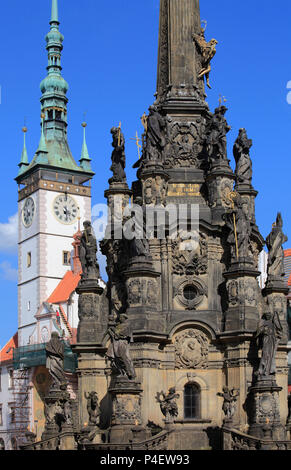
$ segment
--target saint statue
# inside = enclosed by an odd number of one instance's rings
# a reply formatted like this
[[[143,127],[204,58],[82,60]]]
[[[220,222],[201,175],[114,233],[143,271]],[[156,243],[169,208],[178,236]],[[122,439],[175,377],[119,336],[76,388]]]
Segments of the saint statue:
[[[273,225],[272,231],[266,240],[267,247],[269,251],[268,260],[268,277],[274,278],[284,278],[284,255],[283,244],[288,241],[288,237],[283,233],[283,222],[282,217],[280,213],[278,213],[276,221]]]
[[[178,416],[178,406],[176,402],[176,400],[180,398],[180,395],[176,393],[176,391],[175,387],[171,387],[166,395],[164,392],[157,393],[156,399],[157,401],[160,405],[161,410],[166,419],[166,421],[171,421]]]
[[[206,27],[201,29],[199,34],[193,34],[193,39],[199,52],[201,56],[201,63],[202,67],[199,73],[198,78],[203,79],[205,75],[207,87],[211,89],[210,81],[209,80],[209,76],[211,69],[211,61],[216,54],[216,46],[218,43],[218,41],[212,38],[208,43],[205,38],[205,33]]]
[[[111,160],[112,158],[112,164],[110,169],[113,173],[112,179],[109,179],[109,183],[126,183],[125,164],[126,164],[125,151],[125,139],[120,127],[119,128],[113,127],[111,130],[111,132],[113,139],[112,145],[114,149],[112,153]]]
[[[256,338],[258,342],[258,346],[262,351],[262,355],[260,363],[259,368],[256,374],[259,377],[269,377],[276,373],[276,364],[275,362],[278,345],[283,333],[283,329],[277,311],[273,314],[269,312],[264,314],[264,316],[261,322],[258,327],[256,334]]]
[[[164,134],[164,130],[166,126],[165,120],[158,111],[157,107],[153,104],[149,109],[149,115],[147,120],[146,145],[146,155],[148,160],[158,160],[162,151],[166,144]]]
[[[224,116],[227,110],[226,106],[219,106],[211,117],[207,125],[206,132],[206,138],[205,142],[210,159],[212,163],[217,160],[227,161],[227,140],[226,135],[231,129],[226,120]]]
[[[79,249],[81,265],[82,265],[82,279],[100,279],[100,272],[97,260],[97,250],[98,252],[97,241],[90,221],[85,221],[83,225],[84,225],[84,230],[80,239],[80,249]]]
[[[64,371],[64,343],[60,338],[58,332],[52,332],[51,336],[51,340],[46,344],[46,355],[47,359],[46,362],[46,366],[52,378],[52,387],[59,390],[67,385],[67,382]]]
[[[106,355],[110,360],[112,365],[118,373],[118,377],[126,377],[130,380],[135,379],[136,375],[133,364],[130,354],[129,346],[133,341],[132,331],[128,320],[128,316],[124,314],[120,314],[119,320],[115,326],[109,328],[108,332],[111,339],[111,343],[109,347]]]
[[[129,250],[130,258],[140,258],[138,257],[150,258],[150,253],[149,240],[147,239],[146,226],[146,215],[145,210],[143,206],[143,202],[141,197],[137,197],[134,203],[142,208],[142,218],[140,217],[138,211],[136,214],[133,210],[134,223],[134,227],[135,235],[133,239],[129,241]]]
[[[236,405],[239,394],[240,394],[238,390],[234,389],[229,389],[227,386],[223,387],[223,393],[217,393],[217,395],[224,398],[224,400],[222,408],[227,420],[232,420],[236,410]]]
[[[251,185],[252,179],[252,162],[249,154],[252,146],[252,140],[248,139],[246,131],[243,127],[239,130],[239,134],[237,140],[236,140],[233,148],[233,152],[236,163],[236,172],[235,170],[236,180],[237,184],[241,183],[243,184],[247,184]]]
[[[248,217],[243,208],[243,204],[241,198],[238,196],[235,201],[234,208],[223,216],[229,229],[229,233],[227,241],[231,248],[231,255],[232,261],[239,258],[245,258],[249,257],[250,245],[250,240],[252,229],[250,221]]]

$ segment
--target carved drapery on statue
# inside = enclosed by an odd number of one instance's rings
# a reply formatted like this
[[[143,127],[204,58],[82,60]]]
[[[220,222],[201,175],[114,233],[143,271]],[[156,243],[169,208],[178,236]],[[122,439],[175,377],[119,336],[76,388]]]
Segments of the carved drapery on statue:
[[[288,241],[288,237],[283,233],[283,222],[282,217],[280,213],[278,213],[276,221],[273,225],[272,231],[266,240],[267,247],[269,251],[268,260],[268,278],[284,278],[284,255],[283,244]]]
[[[248,139],[246,131],[244,128],[239,130],[239,134],[237,140],[236,140],[233,148],[233,152],[236,163],[236,172],[235,170],[236,182],[238,184],[246,184],[251,185],[252,181],[252,162],[249,154],[252,146],[252,140]]]
[[[202,67],[199,73],[198,78],[203,80],[205,76],[207,87],[211,88],[209,79],[209,75],[211,70],[211,62],[216,54],[216,46],[218,43],[218,41],[212,38],[208,43],[205,38],[205,33],[206,27],[201,29],[199,34],[193,34],[193,40],[199,53],[201,57],[201,63]]]
[[[165,136],[165,132],[166,122],[159,112],[156,106],[152,105],[149,109],[149,115],[147,121],[146,143],[145,150],[145,161],[161,161],[161,155],[166,143]]]
[[[157,392],[156,399],[157,401],[160,405],[161,411],[165,417],[167,422],[173,422],[174,420],[178,415],[178,406],[176,400],[180,398],[180,395],[176,393],[176,391],[175,387],[171,387],[173,388],[170,388],[168,393],[166,395],[163,391],[158,393]]]
[[[96,279],[96,280],[100,278],[100,273],[99,266],[97,262],[97,253],[98,249],[97,245],[97,241],[90,221],[84,221],[84,230],[81,237],[80,242],[80,259],[82,267],[82,280],[91,279]]]
[[[132,330],[131,330],[127,315],[121,314],[119,320],[116,325],[109,328],[108,333],[111,339],[111,343],[108,349],[106,356],[110,361],[113,368],[117,372],[119,377],[126,377],[130,380],[133,380],[136,376],[132,360],[130,356],[130,351],[129,346],[131,342],[133,342]]]
[[[64,371],[64,343],[60,338],[57,332],[53,332],[51,336],[51,340],[46,344],[46,366],[52,378],[52,388],[60,389],[62,387],[66,386],[67,382]]]
[[[125,147],[125,139],[123,134],[120,128],[112,127],[111,132],[113,139],[112,145],[114,149],[112,153],[112,164],[110,169],[113,173],[113,177],[109,179],[109,184],[116,183],[126,183],[125,164],[126,166]]]
[[[149,240],[147,239],[146,226],[146,210],[143,204],[142,198],[137,197],[135,201],[136,205],[140,207],[142,212],[133,210],[131,215],[134,221],[134,226],[130,225],[130,229],[135,231],[131,240],[131,234],[128,238],[129,250],[129,256],[131,259],[136,258],[143,258],[150,259],[150,253]]]
[[[207,123],[206,130],[206,136],[205,141],[206,149],[212,164],[216,162],[221,161],[228,162],[227,157],[227,140],[226,135],[231,129],[226,120],[224,116],[227,110],[226,106],[221,106],[216,108],[214,114],[213,113]]]
[[[278,345],[283,333],[283,329],[277,312],[273,313],[275,314],[267,313],[265,314],[260,324],[256,333],[256,337],[258,342],[258,348],[262,350],[262,355],[259,368],[256,374],[259,377],[268,377],[276,373],[276,362],[275,362]]]
[[[245,258],[249,257],[250,251],[250,240],[252,229],[250,221],[248,217],[244,212],[241,198],[238,196],[235,201],[235,205],[233,209],[226,214],[224,216],[229,232],[227,239],[227,243],[230,245],[231,251],[231,261],[236,261],[240,258]]]

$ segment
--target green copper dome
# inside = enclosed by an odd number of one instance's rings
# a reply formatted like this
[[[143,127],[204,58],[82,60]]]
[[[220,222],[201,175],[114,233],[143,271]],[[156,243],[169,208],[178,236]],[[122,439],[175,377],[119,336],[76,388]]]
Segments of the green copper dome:
[[[57,93],[66,94],[69,88],[68,84],[63,77],[57,74],[51,74],[48,76],[41,82],[40,87],[41,91],[43,94],[48,93]]]

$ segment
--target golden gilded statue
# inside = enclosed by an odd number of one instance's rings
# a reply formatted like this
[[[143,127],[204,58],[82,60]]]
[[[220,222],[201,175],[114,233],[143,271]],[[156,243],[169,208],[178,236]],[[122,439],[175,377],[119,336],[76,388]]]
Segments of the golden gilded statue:
[[[198,76],[199,78],[203,78],[205,75],[207,87],[211,88],[209,80],[209,76],[211,69],[211,61],[214,57],[216,53],[216,45],[218,44],[218,40],[212,39],[208,42],[206,41],[205,36],[205,32],[207,23],[205,22],[205,27],[201,29],[200,34],[193,34],[193,39],[200,54],[202,58],[202,68]]]

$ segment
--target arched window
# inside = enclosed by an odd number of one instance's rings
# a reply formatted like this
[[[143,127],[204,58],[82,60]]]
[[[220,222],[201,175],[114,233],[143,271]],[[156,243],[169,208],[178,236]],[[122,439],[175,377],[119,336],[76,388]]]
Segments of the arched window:
[[[1,437],[0,440],[0,451],[6,450],[5,449],[5,444],[3,439]]]
[[[199,385],[194,383],[189,383],[185,385],[184,392],[184,419],[201,419],[201,391]]]

